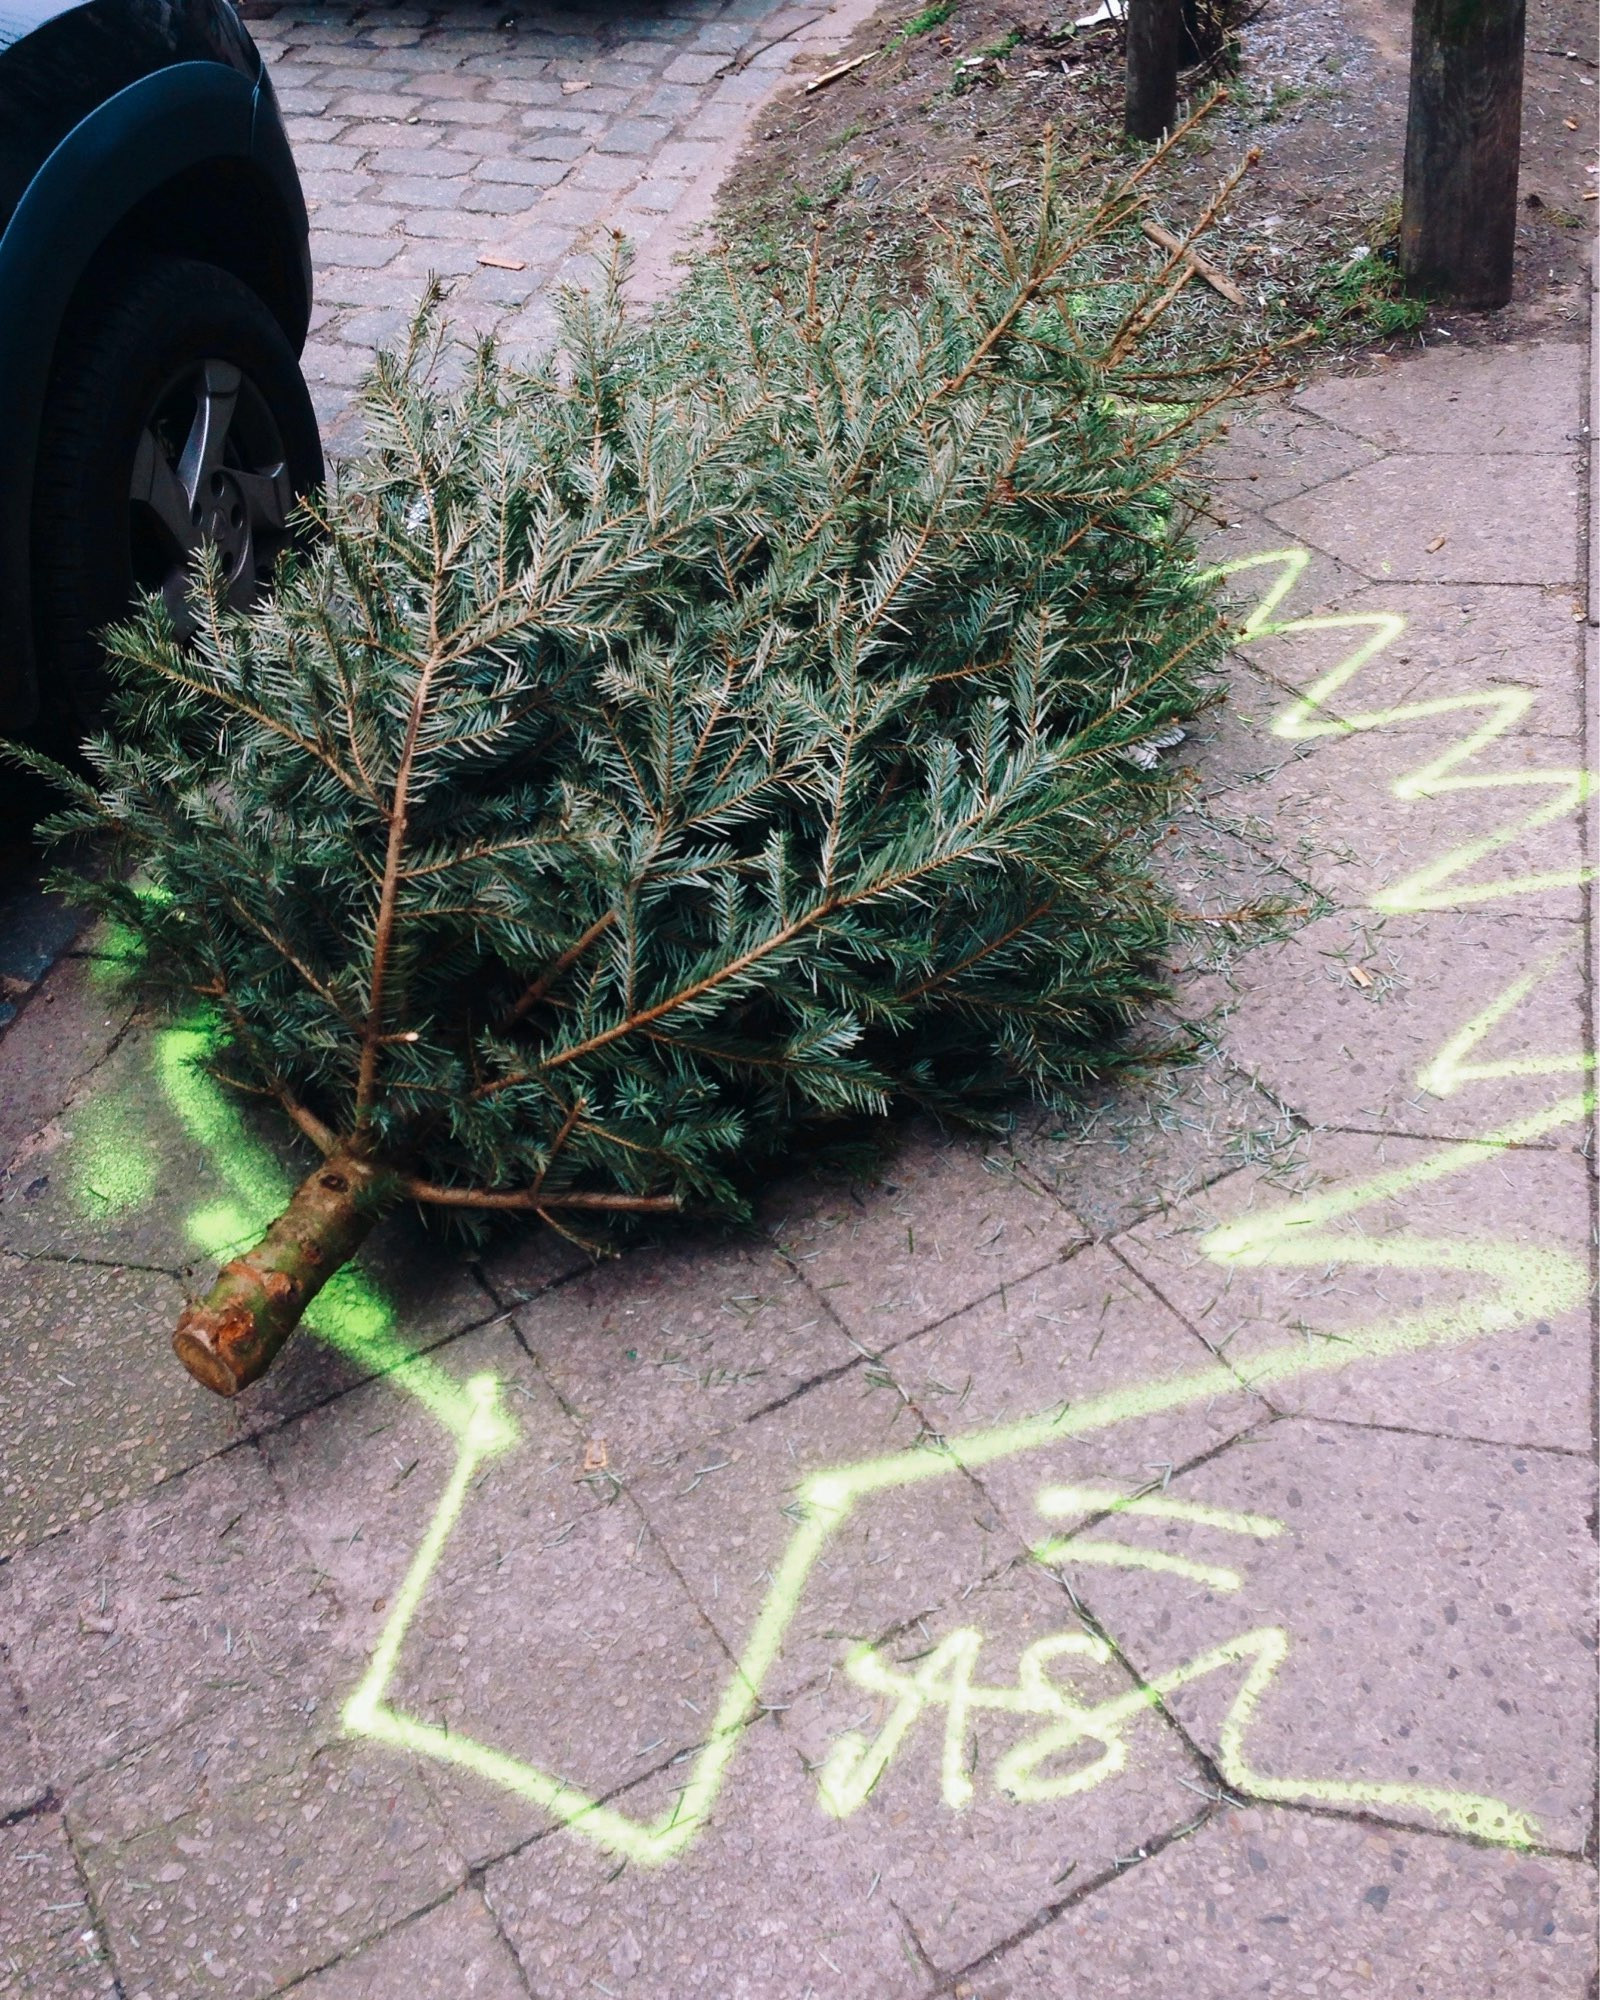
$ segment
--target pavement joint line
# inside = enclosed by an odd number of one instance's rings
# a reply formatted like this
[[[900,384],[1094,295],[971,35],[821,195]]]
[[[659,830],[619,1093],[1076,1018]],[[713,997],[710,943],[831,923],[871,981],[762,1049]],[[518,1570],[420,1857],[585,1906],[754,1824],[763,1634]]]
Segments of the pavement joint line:
[[[1561,1459],[1573,1459],[1591,1463],[1595,1456],[1593,1446],[1584,1447],[1525,1442],[1422,1427],[1290,1410],[1281,1414],[1288,1419],[1335,1426],[1349,1430],[1434,1440],[1476,1448],[1482,1448]]]

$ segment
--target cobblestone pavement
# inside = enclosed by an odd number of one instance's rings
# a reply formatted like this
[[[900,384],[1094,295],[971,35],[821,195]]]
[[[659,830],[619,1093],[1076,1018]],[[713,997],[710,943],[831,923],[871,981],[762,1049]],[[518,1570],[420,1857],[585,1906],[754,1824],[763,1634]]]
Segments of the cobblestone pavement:
[[[401,338],[430,272],[452,282],[452,315],[467,328],[497,327],[511,347],[535,345],[550,328],[550,290],[562,276],[591,268],[589,246],[608,229],[623,229],[656,274],[708,211],[715,185],[760,105],[798,65],[815,64],[870,7],[791,4],[793,0],[667,0],[568,10],[498,0],[496,5],[304,4],[253,8],[250,20],[286,114],[312,217],[318,305],[305,371],[335,447],[347,438],[339,419],[375,348]]]

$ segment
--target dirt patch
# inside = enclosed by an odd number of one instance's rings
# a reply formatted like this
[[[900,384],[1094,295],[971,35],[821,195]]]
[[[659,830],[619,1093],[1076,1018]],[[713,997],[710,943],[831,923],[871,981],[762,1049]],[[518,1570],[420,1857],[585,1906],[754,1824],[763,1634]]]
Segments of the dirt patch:
[[[824,221],[834,254],[869,253],[912,278],[929,217],[954,217],[977,160],[1002,184],[1029,175],[1046,125],[1088,188],[1130,158],[1121,134],[1122,55],[1117,27],[1073,28],[1088,0],[936,0],[915,13],[890,0],[833,60],[871,59],[809,94],[802,83],[775,102],[721,194],[722,227],[744,241],[789,241]],[[1156,210],[1176,227],[1198,215],[1215,185],[1254,146],[1262,156],[1213,237],[1210,254],[1284,329],[1326,312],[1336,273],[1364,244],[1378,251],[1393,234],[1402,168],[1409,48],[1410,0],[1266,0],[1235,28],[1233,64],[1189,75],[1192,99],[1222,83],[1230,99],[1173,158],[1156,187]],[[1592,200],[1600,50],[1589,0],[1532,0],[1530,16],[1516,298],[1507,310],[1487,315],[1435,315],[1420,332],[1469,342],[1569,332],[1580,319],[1596,205]],[[1371,339],[1371,321],[1351,331]]]

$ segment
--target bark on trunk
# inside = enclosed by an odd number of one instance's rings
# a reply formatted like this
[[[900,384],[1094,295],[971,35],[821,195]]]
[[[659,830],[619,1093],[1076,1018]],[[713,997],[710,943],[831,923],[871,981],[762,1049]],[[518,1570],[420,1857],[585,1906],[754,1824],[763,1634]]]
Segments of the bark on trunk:
[[[187,1370],[209,1389],[229,1398],[262,1377],[322,1286],[353,1257],[372,1228],[399,1196],[398,1176],[382,1165],[337,1152],[322,1162],[303,1182],[254,1250],[224,1266],[206,1299],[185,1309],[173,1336],[173,1348]]]

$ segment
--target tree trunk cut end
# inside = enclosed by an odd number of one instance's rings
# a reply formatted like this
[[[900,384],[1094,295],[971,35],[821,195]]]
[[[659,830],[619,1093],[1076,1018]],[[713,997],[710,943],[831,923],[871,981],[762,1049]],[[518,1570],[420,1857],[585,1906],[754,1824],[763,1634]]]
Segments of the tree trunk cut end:
[[[399,1178],[386,1167],[350,1155],[334,1154],[309,1175],[254,1249],[223,1266],[208,1297],[185,1308],[173,1335],[173,1349],[190,1375],[217,1394],[230,1398],[262,1377],[323,1285],[354,1256],[373,1227],[398,1196]]]

